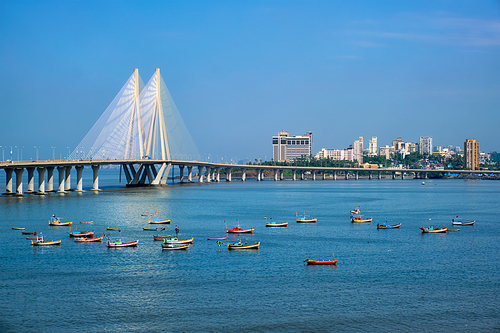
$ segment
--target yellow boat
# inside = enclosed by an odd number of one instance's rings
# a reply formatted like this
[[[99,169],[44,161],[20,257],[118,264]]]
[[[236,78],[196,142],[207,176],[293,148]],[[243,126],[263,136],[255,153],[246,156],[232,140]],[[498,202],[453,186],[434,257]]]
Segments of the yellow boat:
[[[31,244],[35,246],[44,246],[55,245],[59,245],[61,244],[61,240],[54,241],[50,241],[46,242],[42,240],[38,241],[31,240]]]
[[[72,226],[72,222],[68,222],[52,221],[54,222],[49,221],[49,226]]]

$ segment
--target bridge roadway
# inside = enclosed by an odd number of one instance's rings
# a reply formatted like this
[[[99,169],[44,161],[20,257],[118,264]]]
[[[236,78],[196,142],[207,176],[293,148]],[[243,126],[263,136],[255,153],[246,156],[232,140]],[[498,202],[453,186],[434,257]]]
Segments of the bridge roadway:
[[[139,159],[135,160],[125,159],[121,160],[93,159],[83,160],[60,160],[0,162],[0,169],[4,169],[6,173],[6,195],[23,195],[23,185],[22,181],[24,170],[28,171],[28,189],[25,193],[42,194],[49,192],[65,193],[71,190],[70,176],[72,168],[76,168],[77,176],[76,192],[83,192],[83,185],[82,176],[84,166],[90,166],[93,170],[93,191],[98,191],[98,172],[101,165],[122,165],[127,181],[127,186],[141,186],[166,184],[169,171],[171,167],[178,166],[180,170],[180,181],[193,182],[193,168],[198,168],[198,182],[219,182],[222,168],[225,172],[226,181],[231,181],[233,171],[241,170],[241,181],[246,181],[246,170],[256,170],[257,181],[264,180],[264,170],[274,170],[274,181],[284,180],[284,170],[292,170],[291,180],[296,180],[299,173],[299,179],[304,180],[306,172],[310,172],[312,180],[316,180],[316,174],[321,175],[322,179],[326,180],[326,174],[331,174],[333,179],[337,181],[337,176],[343,173],[346,181],[351,173],[354,179],[358,179],[359,172],[368,172],[368,178],[372,179],[373,172],[377,174],[377,178],[381,180],[382,174],[390,174],[394,180],[399,173],[402,179],[411,174],[416,178],[427,178],[429,173],[454,174],[481,174],[486,172],[479,170],[441,170],[380,168],[376,169],[356,168],[328,167],[273,166],[224,164],[193,161]],[[58,170],[59,175],[58,190],[54,190],[54,169]],[[37,169],[39,182],[38,191],[35,191],[34,178],[34,170]],[[13,193],[13,176],[14,172],[16,176],[16,191]],[[499,175],[500,171],[485,171],[489,174]],[[187,179],[184,175],[184,168],[188,168]],[[47,190],[45,190],[45,183],[47,179]]]

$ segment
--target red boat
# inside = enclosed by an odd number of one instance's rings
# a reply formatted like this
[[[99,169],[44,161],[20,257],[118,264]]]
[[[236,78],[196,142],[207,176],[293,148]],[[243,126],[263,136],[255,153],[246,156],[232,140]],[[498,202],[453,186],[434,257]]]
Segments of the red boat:
[[[326,261],[307,260],[306,260],[307,265],[336,265],[338,260]]]
[[[243,233],[253,233],[255,228],[243,229],[238,226],[239,227],[233,227],[230,229],[226,228],[226,233],[238,233],[236,234]]]
[[[99,237],[94,238],[76,237],[75,239],[75,243],[79,242],[80,243],[97,242],[102,242],[104,235]]]

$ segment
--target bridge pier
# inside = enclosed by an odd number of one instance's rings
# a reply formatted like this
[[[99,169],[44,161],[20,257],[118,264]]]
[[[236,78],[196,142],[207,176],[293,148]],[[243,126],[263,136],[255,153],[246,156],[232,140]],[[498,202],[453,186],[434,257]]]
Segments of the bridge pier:
[[[188,182],[192,182],[192,168],[193,168],[192,166],[188,166]]]
[[[333,180],[335,180],[336,182],[337,178],[337,172],[336,169],[333,173]]]
[[[99,180],[98,173],[100,166],[98,165],[92,165],[93,173],[93,186],[92,191],[99,191],[99,185],[98,187]]]
[[[378,178],[380,181],[381,177],[381,171],[378,171]]]
[[[368,175],[369,180],[372,180],[372,171],[369,171],[369,177]]]
[[[71,189],[70,180],[71,182],[70,176],[71,178],[71,166],[66,166],[65,171],[65,191],[70,191]]]
[[[404,180],[404,173],[405,172],[401,171],[401,179]]]
[[[345,175],[345,180],[348,180],[349,178],[348,171],[346,170],[344,171]]]
[[[42,167],[38,167],[37,169],[38,173],[39,187],[38,192],[35,194],[42,195],[46,194],[45,189],[45,172],[46,168]]]
[[[210,167],[206,167],[207,173],[207,182],[209,183],[213,180],[211,179],[212,177],[212,168]]]
[[[358,180],[359,180],[359,171],[356,171],[355,174],[355,179]]]
[[[322,179],[325,180],[326,180],[326,173],[323,169],[322,175]]]
[[[315,181],[316,179],[316,170],[312,170],[311,174],[312,172],[312,180]]]
[[[182,183],[184,180],[184,168],[186,168],[182,165],[179,165],[180,174],[179,178],[179,182]]]
[[[278,169],[274,169],[274,181],[277,181],[278,179]]]
[[[216,176],[215,175],[216,179],[215,177],[216,181],[216,182],[220,182],[220,167],[216,167],[216,172],[215,170]]]
[[[58,166],[57,168],[59,176],[59,185],[57,193],[65,193],[64,188],[65,190],[65,185],[64,183],[65,179],[65,175],[64,175],[66,168],[67,167],[62,166]]]
[[[292,180],[295,181],[296,181],[296,170],[292,170]]]
[[[226,167],[226,180],[227,182],[231,182],[232,172],[232,168],[228,167]]]
[[[15,170],[11,168],[7,168],[5,169],[6,175],[6,192],[3,194],[9,195],[13,194],[12,182],[12,178],[13,170]]]
[[[82,176],[84,167],[80,165],[75,167],[77,172],[77,187],[76,192],[84,192],[83,189],[83,178]]]
[[[241,181],[244,182],[246,181],[246,168],[242,168],[242,176]]]
[[[24,168],[16,168],[14,170],[16,174],[16,191],[15,195],[18,196],[23,196],[23,192],[22,175],[24,171]]]
[[[255,170],[257,171],[257,181],[261,181],[261,171],[263,170],[260,169]]]
[[[282,181],[284,178],[284,171],[285,170],[281,169],[279,171],[280,174],[279,179]]]
[[[395,179],[395,172],[392,172],[392,179]]]
[[[300,180],[304,180],[305,178],[304,174],[305,174],[303,170],[301,170],[300,173]]]
[[[28,172],[28,191],[27,189],[26,193],[35,193],[34,188],[34,175],[35,167],[27,167],[26,169]]]
[[[203,183],[204,182],[204,178],[203,171],[204,167],[202,166],[198,166],[198,173],[199,183]]]

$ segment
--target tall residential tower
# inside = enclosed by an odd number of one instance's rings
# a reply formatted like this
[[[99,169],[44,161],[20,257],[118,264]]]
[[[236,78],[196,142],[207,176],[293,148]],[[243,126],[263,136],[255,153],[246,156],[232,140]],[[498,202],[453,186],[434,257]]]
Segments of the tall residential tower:
[[[477,143],[475,139],[467,139],[464,144],[464,150],[465,168],[472,170],[478,170],[479,168],[479,143],[478,141]]]

